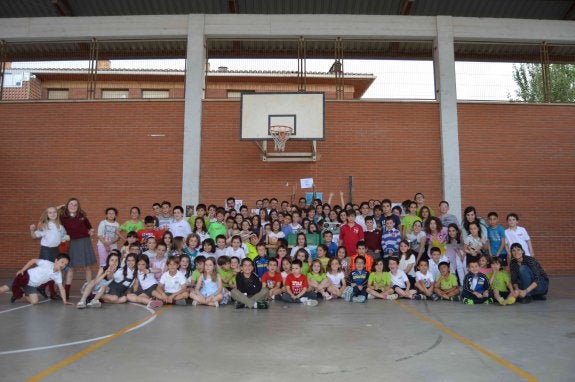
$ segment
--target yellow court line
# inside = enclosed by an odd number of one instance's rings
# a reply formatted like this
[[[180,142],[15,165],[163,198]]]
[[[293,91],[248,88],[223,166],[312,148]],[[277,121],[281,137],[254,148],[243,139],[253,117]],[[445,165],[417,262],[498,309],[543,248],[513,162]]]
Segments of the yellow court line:
[[[116,332],[110,336],[71,356],[52,366],[27,380],[29,382],[39,381],[41,379],[50,375],[69,364],[82,357],[88,354],[111,341],[119,337],[138,325],[172,307],[170,306],[164,306],[164,307],[140,320],[131,324],[128,326]]]
[[[396,300],[394,302],[404,309],[411,313],[420,319],[434,326],[454,338],[494,360],[530,382],[538,381],[537,378],[502,358],[494,354],[448,328],[441,324],[423,315],[400,302]]]

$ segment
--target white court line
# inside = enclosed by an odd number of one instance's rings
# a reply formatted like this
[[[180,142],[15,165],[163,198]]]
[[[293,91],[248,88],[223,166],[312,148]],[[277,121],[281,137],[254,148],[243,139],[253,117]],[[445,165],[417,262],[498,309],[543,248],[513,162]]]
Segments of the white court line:
[[[7,351],[0,352],[0,356],[5,355],[45,350],[49,350],[64,347],[87,343],[98,341],[109,337],[114,334],[110,334],[104,336],[78,341],[60,344],[38,347],[22,349]],[[148,324],[156,319],[155,315],[143,322],[139,325],[127,331],[130,332],[138,329]],[[150,309],[145,306],[133,303],[129,304],[136,306],[141,307],[147,310],[151,313],[155,312],[154,310]],[[16,308],[14,309],[19,309],[25,307]]]
[[[21,306],[14,308],[9,309],[1,311],[0,310],[0,314],[6,313],[17,310],[31,307],[34,304],[28,304],[26,305]],[[51,301],[49,298],[48,300],[44,300],[40,301],[36,305]]]

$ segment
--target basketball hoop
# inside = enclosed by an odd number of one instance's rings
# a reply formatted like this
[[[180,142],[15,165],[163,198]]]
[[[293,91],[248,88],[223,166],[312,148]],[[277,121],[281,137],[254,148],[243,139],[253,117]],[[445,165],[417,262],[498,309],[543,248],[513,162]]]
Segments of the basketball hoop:
[[[276,151],[285,151],[285,145],[287,141],[290,137],[293,132],[293,128],[289,126],[281,125],[275,125],[269,127],[269,131],[275,143],[275,147]]]

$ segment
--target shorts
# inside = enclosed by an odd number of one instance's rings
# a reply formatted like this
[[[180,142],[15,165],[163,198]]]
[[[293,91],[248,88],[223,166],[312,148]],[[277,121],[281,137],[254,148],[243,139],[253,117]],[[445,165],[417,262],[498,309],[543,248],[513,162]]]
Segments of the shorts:
[[[23,288],[22,287],[24,295],[28,296],[32,294],[39,294],[39,292],[37,287],[29,286],[28,285]]]
[[[142,290],[142,293],[147,295],[148,297],[152,297],[152,293],[157,289],[158,285],[156,284],[153,285],[145,290]]]
[[[510,295],[510,292],[508,291],[499,291],[500,296],[505,299]]]

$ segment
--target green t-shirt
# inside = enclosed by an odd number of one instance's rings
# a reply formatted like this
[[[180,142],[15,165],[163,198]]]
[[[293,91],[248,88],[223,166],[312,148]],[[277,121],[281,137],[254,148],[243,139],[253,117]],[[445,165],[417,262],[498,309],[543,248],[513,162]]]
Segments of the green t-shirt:
[[[440,285],[440,289],[443,291],[451,289],[458,286],[458,281],[456,277],[453,273],[449,273],[448,277],[443,277],[441,274],[438,276],[436,281],[439,281]]]
[[[248,250],[246,254],[246,255],[250,260],[254,261],[254,260],[258,255],[256,247],[252,243],[248,242],[245,243],[245,244]]]
[[[190,225],[190,227],[192,228],[192,232],[195,226],[195,222],[198,217],[195,215],[193,216],[192,216],[187,220]],[[209,227],[210,223],[209,219],[206,215],[202,218],[204,218],[204,221],[206,229]]]
[[[208,233],[213,240],[215,241],[217,236],[221,234],[225,236],[227,230],[225,224],[221,223],[220,223],[216,221],[211,223],[208,229]]]
[[[120,229],[127,233],[131,231],[138,232],[139,230],[143,230],[145,228],[143,223],[142,221],[138,221],[134,223],[129,220],[120,226]]]
[[[407,233],[411,231],[414,223],[416,221],[422,221],[420,217],[416,216],[415,216],[408,215],[404,216],[401,222],[401,226],[405,227],[404,228],[404,232]]]
[[[318,284],[321,283],[325,278],[326,280],[327,276],[326,274],[316,274],[308,273],[307,275],[308,281],[312,280],[313,278]]]
[[[500,270],[495,276],[491,285],[493,290],[496,290],[502,292],[507,292],[509,291],[507,285],[508,282],[510,282],[510,275],[504,270]],[[487,276],[490,280],[493,273],[489,272]]]
[[[229,284],[233,283],[234,278],[233,277],[227,282],[223,281],[232,275],[233,274],[233,270],[232,269],[228,270],[225,270],[221,268],[218,268],[218,273],[220,274],[222,281],[222,285],[227,288],[228,288],[232,285]]]
[[[197,283],[201,274],[200,271],[196,269],[192,272],[191,279],[194,283]]]
[[[391,277],[389,272],[383,272],[380,274],[375,273],[377,272],[372,272],[369,274],[368,281],[368,286],[369,284],[373,285],[373,289],[381,290],[392,285]]]
[[[328,257],[324,257],[322,258],[318,258],[318,259],[321,263],[324,270],[325,271],[327,271],[327,267],[330,260],[330,258]]]
[[[308,262],[304,262],[302,266],[301,273],[307,276],[309,272],[309,264]]]

